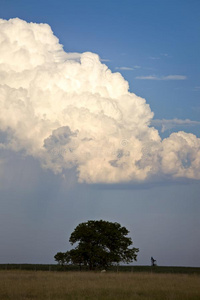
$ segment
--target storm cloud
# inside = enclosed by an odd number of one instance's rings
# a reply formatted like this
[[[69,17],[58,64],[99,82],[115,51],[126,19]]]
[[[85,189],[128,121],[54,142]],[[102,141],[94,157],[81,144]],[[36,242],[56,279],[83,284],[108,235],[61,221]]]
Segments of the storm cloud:
[[[40,161],[42,167],[49,169],[56,173],[63,173],[67,169],[76,168],[78,182],[97,183],[117,183],[148,180],[159,176],[166,176],[172,178],[187,178],[200,179],[200,140],[195,135],[183,132],[172,133],[169,137],[162,140],[157,130],[151,124],[153,113],[144,99],[130,92],[128,83],[119,72],[112,73],[96,54],[88,52],[82,53],[66,53],[59,41],[54,35],[49,25],[30,23],[16,18],[8,20],[0,19],[0,149],[6,149],[32,156]]]

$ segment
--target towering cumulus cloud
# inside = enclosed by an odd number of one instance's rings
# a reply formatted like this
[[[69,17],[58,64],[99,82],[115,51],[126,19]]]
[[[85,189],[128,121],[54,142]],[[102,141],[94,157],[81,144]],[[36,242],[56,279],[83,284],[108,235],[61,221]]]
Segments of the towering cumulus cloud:
[[[79,182],[96,183],[100,182],[113,183],[135,181],[142,181],[153,177],[164,175],[172,177],[186,177],[200,179],[200,139],[193,135],[182,132],[174,133],[162,141],[156,129],[150,125],[153,114],[145,100],[129,92],[129,85],[119,73],[112,73],[105,65],[100,62],[98,55],[87,52],[82,54],[65,52],[47,24],[40,24],[28,23],[19,19],[4,20],[0,19],[0,130],[2,138],[0,148],[21,151],[38,159],[43,167],[51,169],[56,173],[60,173],[69,168],[76,168]]]

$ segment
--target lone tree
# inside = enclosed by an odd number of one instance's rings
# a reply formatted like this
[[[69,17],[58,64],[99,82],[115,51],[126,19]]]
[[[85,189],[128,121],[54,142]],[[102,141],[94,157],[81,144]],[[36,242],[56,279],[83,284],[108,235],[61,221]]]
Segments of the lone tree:
[[[81,267],[83,265],[88,266],[91,271],[97,268],[101,268],[106,269],[110,266],[116,263],[117,264],[121,262],[129,263],[137,259],[138,248],[129,248],[132,244],[131,238],[127,237],[129,231],[118,223],[114,223],[102,220],[98,221],[94,221],[90,220],[90,221],[83,223],[79,224],[72,233],[69,240],[72,245],[79,243],[73,250],[67,251],[62,257],[62,253],[58,253],[54,256],[55,260],[59,263],[66,263],[70,262],[73,264],[77,264]],[[65,262],[65,256],[67,259]]]

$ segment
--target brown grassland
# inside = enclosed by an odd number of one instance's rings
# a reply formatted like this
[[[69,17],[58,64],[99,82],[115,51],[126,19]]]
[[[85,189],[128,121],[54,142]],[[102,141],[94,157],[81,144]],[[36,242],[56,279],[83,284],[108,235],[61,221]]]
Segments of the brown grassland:
[[[6,270],[0,272],[0,300],[44,300],[77,300],[82,299],[115,300],[117,299],[122,300],[137,299],[144,300],[200,300],[200,276],[196,274],[166,274],[144,273],[125,273],[121,272],[117,273],[77,272],[57,272]]]

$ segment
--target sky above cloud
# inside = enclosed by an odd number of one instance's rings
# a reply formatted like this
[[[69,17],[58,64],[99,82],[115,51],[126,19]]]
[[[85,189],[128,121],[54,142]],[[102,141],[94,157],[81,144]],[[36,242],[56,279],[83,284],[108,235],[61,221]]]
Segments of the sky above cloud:
[[[149,2],[144,1],[144,8],[136,1],[127,1],[129,8],[136,18],[132,20],[130,12],[118,2],[109,1],[105,3],[86,1],[86,6],[79,0],[79,9],[75,11],[75,3],[59,1],[69,18],[65,18],[53,1],[49,1],[48,13],[44,16],[36,14],[38,7],[37,0],[34,6],[19,0],[19,6],[11,7],[11,3],[2,2],[3,12],[0,17],[0,167],[2,210],[2,238],[11,237],[18,232],[19,240],[7,240],[0,261],[11,260],[19,261],[26,257],[36,262],[38,255],[28,254],[28,249],[32,247],[32,243],[20,254],[19,244],[35,234],[39,227],[43,228],[35,242],[35,247],[39,252],[40,246],[44,257],[45,245],[49,248],[53,240],[50,231],[53,227],[54,234],[59,229],[64,236],[63,224],[69,228],[86,219],[102,218],[126,223],[130,230],[141,231],[141,236],[136,240],[143,249],[148,240],[147,233],[156,241],[145,250],[141,250],[140,264],[147,264],[148,251],[156,251],[156,243],[161,243],[156,253],[163,264],[175,264],[200,265],[198,250],[197,212],[199,207],[200,151],[199,130],[200,126],[199,81],[197,49],[200,43],[195,34],[195,27],[198,23],[195,7],[199,5],[195,0],[190,7],[188,1],[183,1],[178,17],[179,22],[175,21],[175,14],[178,10],[179,1],[160,4],[155,0],[156,20],[150,20],[147,14]],[[175,245],[168,258],[162,256],[167,238]],[[165,24],[161,18],[165,7],[176,27],[172,32],[172,23]],[[184,31],[187,21],[183,19],[189,6],[191,10],[188,17],[190,22],[188,31]],[[180,259],[179,252],[184,239],[188,246]],[[100,26],[101,16],[105,19],[103,27],[110,29],[103,35]],[[145,23],[135,26],[136,20],[145,15]],[[174,235],[169,235],[174,229],[180,240],[180,245]],[[121,16],[120,26],[112,22]],[[175,192],[176,198],[167,199],[166,195],[171,195]],[[52,261],[51,250],[46,261]],[[48,231],[46,242],[43,240],[46,229]],[[65,243],[56,237],[62,248]],[[187,254],[195,253],[192,258],[187,258]],[[161,228],[155,236],[157,224]],[[16,259],[11,247],[17,251]],[[189,250],[189,243],[193,243],[193,248]],[[180,48],[185,45],[184,51],[180,53]],[[67,215],[63,217],[62,206]],[[165,227],[168,222],[172,222],[166,230]],[[178,206],[184,204],[179,213]],[[132,222],[130,210],[135,218]],[[158,21],[161,28],[155,27]],[[174,212],[173,201],[177,206]],[[171,13],[171,5],[175,9]],[[187,37],[190,43],[186,45]],[[156,198],[161,198],[159,204]],[[152,220],[153,215],[157,221]]]

